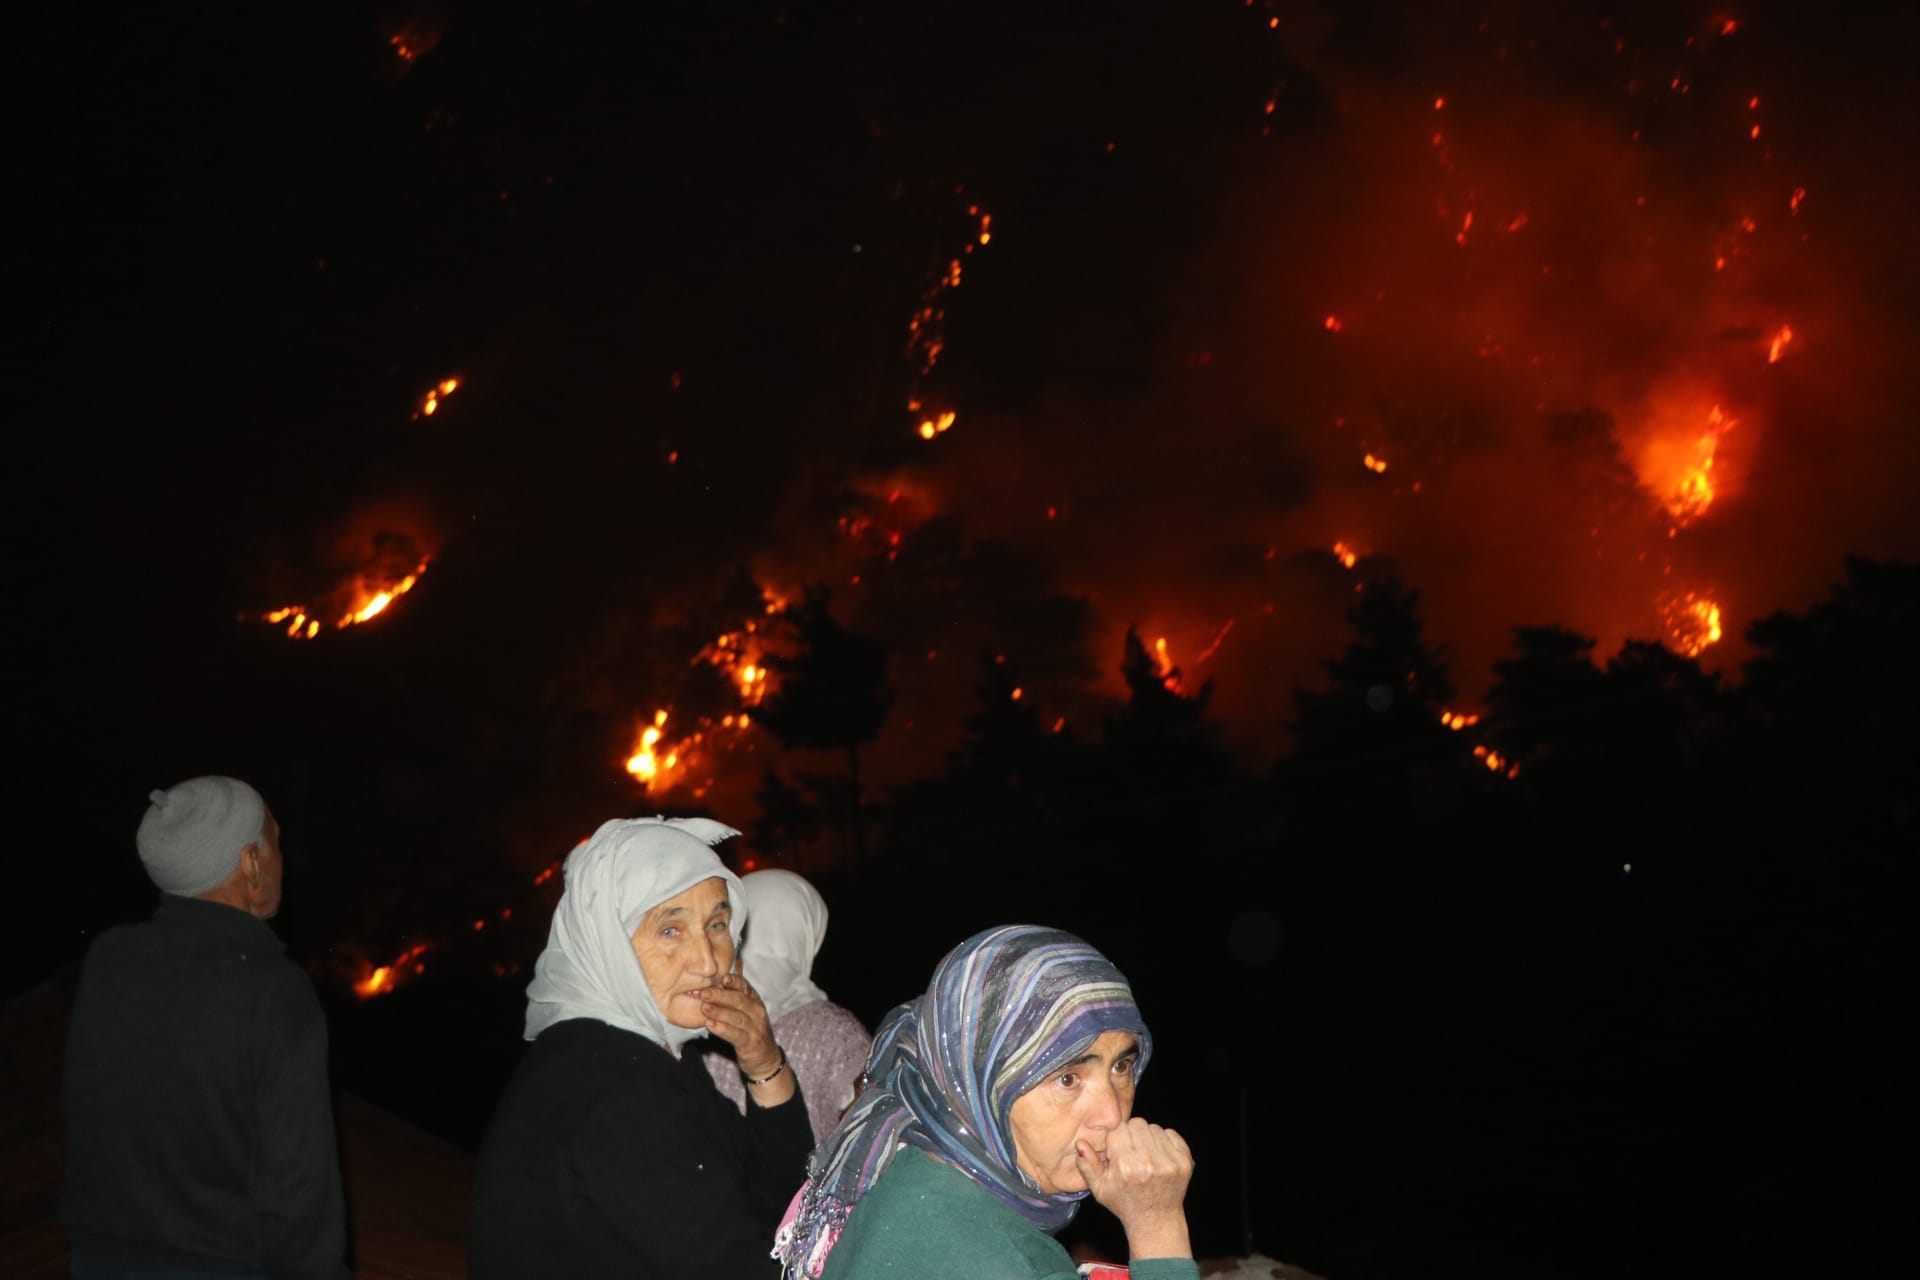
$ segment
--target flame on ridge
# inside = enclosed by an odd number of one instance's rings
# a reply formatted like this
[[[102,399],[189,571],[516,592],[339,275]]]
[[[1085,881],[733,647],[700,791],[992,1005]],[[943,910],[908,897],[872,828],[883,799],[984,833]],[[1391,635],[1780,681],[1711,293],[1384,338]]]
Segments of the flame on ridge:
[[[270,624],[284,624],[287,636],[298,639],[313,639],[329,626],[340,629],[369,621],[385,612],[397,598],[411,590],[426,571],[431,557],[421,559],[410,572],[395,580],[384,580],[366,572],[355,575],[346,588],[348,603],[346,610],[332,621],[325,621],[317,615],[319,611],[304,605],[289,605],[261,614],[260,620]]]

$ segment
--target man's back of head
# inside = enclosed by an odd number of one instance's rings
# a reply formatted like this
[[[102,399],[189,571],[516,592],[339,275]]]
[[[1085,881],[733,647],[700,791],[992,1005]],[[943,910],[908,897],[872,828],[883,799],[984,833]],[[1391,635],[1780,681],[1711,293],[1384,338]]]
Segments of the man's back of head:
[[[247,783],[230,777],[212,775],[192,778],[171,788],[150,792],[150,805],[138,829],[136,843],[143,866],[156,887],[165,893],[220,902],[263,919],[270,918],[278,909],[282,882],[278,824],[258,792]]]

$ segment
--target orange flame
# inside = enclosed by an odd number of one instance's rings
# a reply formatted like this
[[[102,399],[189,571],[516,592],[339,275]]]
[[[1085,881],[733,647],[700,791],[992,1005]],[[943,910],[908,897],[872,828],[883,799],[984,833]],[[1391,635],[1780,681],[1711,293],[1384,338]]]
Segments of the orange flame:
[[[1370,470],[1376,473],[1383,473],[1389,469],[1386,460],[1368,452],[1363,459],[1364,465]]]
[[[1782,356],[1786,347],[1793,341],[1794,335],[1790,326],[1783,325],[1771,338],[1769,346],[1768,363],[1778,363]]]
[[[1353,569],[1357,564],[1360,555],[1348,544],[1342,541],[1336,541],[1332,548],[1332,553],[1338,561],[1344,568]]]

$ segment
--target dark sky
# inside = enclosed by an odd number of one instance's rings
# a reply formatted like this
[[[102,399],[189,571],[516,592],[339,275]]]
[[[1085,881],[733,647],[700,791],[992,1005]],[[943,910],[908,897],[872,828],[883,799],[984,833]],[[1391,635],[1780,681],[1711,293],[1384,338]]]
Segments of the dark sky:
[[[1164,638],[1251,760],[1280,751],[1291,689],[1338,647],[1351,576],[1328,551],[1340,540],[1419,586],[1469,701],[1512,624],[1561,620],[1615,647],[1691,596],[1720,603],[1727,636],[1703,660],[1734,665],[1746,621],[1815,599],[1848,553],[1915,554],[1914,293],[1912,103],[1899,85],[1914,18],[1806,6],[1178,4],[466,4],[16,8],[7,21],[17,462],[12,475],[24,734],[36,760],[29,842],[61,840],[94,780],[115,798],[82,818],[79,839],[120,850],[145,787],[198,770],[260,771],[298,790],[306,741],[382,759],[434,757],[446,736],[538,723],[540,737],[497,746],[516,795],[495,834],[523,860],[641,795],[619,768],[639,724],[674,698],[740,570],[779,594],[826,581],[844,618],[893,646],[900,697],[883,754],[897,777],[939,763],[973,694],[980,649],[1010,651],[1062,715],[1091,726],[1130,624]],[[334,592],[386,531],[433,560],[417,590],[372,624],[296,645],[241,617]],[[1714,404],[1738,424],[1714,435],[1716,504],[1682,526],[1661,503],[1676,452],[1693,458]],[[929,299],[944,312],[932,371],[906,325]],[[908,400],[957,415],[951,432],[922,442]],[[737,813],[765,751],[714,793]],[[429,386],[462,380],[432,417],[412,417]]]

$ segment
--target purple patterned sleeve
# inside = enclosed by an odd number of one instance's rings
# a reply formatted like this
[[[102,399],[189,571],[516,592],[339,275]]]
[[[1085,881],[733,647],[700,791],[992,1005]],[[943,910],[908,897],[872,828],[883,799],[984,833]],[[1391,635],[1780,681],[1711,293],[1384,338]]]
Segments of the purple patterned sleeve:
[[[786,1052],[804,1094],[816,1141],[830,1133],[852,1100],[859,1077],[866,1068],[871,1041],[866,1029],[850,1011],[824,1000],[798,1009],[780,1019],[774,1028],[775,1037]]]

